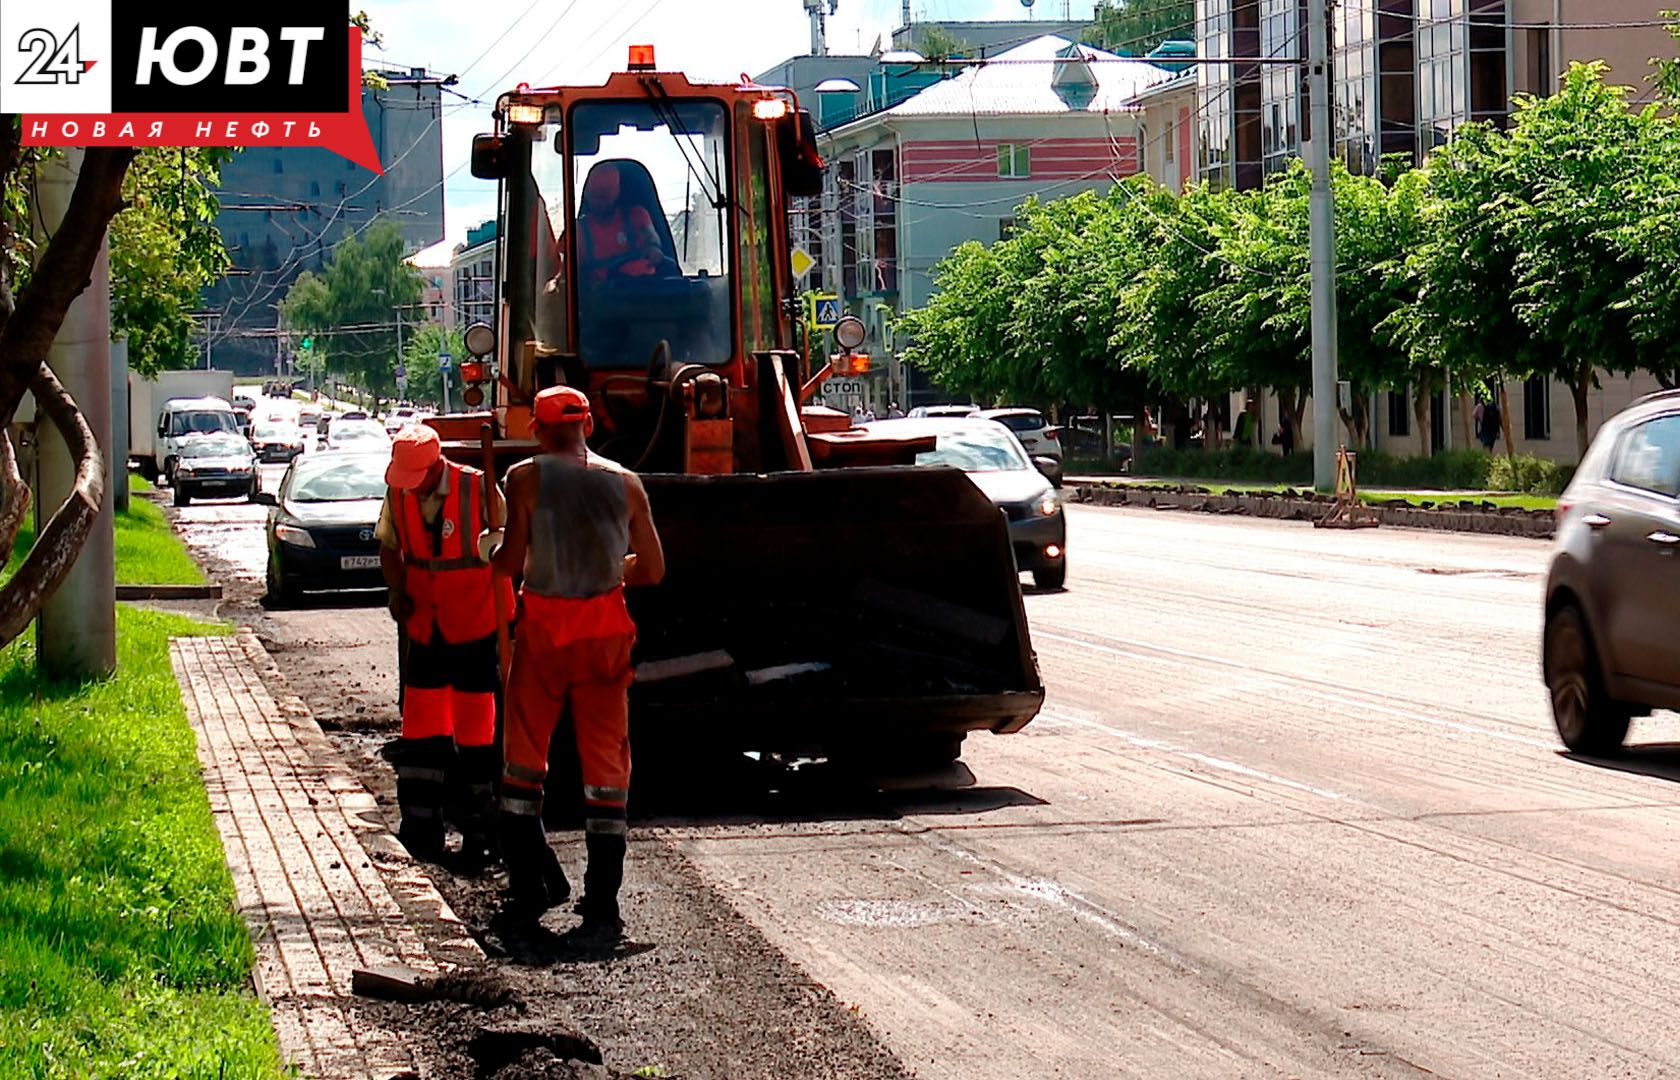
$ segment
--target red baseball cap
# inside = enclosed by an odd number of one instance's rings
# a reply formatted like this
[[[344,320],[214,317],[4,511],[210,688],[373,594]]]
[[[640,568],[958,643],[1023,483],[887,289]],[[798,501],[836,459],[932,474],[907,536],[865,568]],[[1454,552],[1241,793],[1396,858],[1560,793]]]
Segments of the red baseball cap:
[[[424,423],[414,423],[404,428],[392,439],[392,458],[385,475],[388,486],[411,491],[421,484],[432,467],[441,458],[441,443],[436,431]]]
[[[538,393],[534,401],[533,415],[540,424],[551,425],[581,422],[589,418],[591,411],[588,396],[575,387],[562,385],[548,388]]]

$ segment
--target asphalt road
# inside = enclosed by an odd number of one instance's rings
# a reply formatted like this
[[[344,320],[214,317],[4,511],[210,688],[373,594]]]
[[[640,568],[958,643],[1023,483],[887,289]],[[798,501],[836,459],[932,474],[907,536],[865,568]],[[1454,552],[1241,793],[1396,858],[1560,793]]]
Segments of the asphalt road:
[[[775,946],[858,1013],[920,1078],[1438,1076],[1650,1077],[1680,1073],[1680,1033],[1667,1024],[1663,1003],[1680,999],[1680,727],[1672,715],[1635,722],[1630,755],[1613,763],[1569,758],[1556,744],[1538,674],[1539,600],[1547,549],[1542,543],[1397,530],[1328,533],[1298,524],[1076,506],[1070,514],[1070,588],[1026,599],[1049,699],[1043,715],[1021,735],[970,738],[965,754],[975,785],[781,815],[753,813],[653,824]],[[374,603],[254,616],[284,665],[311,678],[333,667],[346,715],[390,711],[390,624]],[[254,582],[261,576],[257,508],[208,504],[183,511],[184,534]]]

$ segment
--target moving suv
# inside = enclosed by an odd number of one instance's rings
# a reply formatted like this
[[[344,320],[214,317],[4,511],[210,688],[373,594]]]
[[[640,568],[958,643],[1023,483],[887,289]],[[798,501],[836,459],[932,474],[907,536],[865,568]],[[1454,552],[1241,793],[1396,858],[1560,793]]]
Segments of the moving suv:
[[[1557,536],[1546,591],[1543,670],[1560,736],[1570,750],[1592,754],[1613,753],[1623,744],[1631,718],[1658,709],[1680,709],[1680,390],[1645,397],[1605,423],[1559,503]]]

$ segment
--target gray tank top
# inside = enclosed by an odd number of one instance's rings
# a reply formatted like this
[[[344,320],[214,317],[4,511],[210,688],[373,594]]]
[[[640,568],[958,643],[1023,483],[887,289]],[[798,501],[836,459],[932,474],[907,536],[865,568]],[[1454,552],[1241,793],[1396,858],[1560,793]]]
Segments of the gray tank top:
[[[541,595],[582,599],[606,594],[623,583],[623,559],[628,551],[628,512],[624,477],[612,471],[586,468],[550,454],[536,457],[540,483],[537,501],[531,517],[530,537],[524,568],[524,588]]]

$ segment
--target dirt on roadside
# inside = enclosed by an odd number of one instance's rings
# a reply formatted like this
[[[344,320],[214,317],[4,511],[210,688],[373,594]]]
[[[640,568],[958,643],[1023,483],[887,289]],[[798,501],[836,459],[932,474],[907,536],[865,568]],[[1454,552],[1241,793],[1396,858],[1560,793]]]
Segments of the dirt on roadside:
[[[563,935],[577,920],[566,907],[554,910],[535,931],[500,930],[493,920],[503,879],[495,875],[464,879],[433,865],[425,869],[488,955],[487,967],[473,975],[488,992],[421,1004],[357,1003],[388,1028],[406,1033],[429,1076],[500,1080],[587,1077],[653,1076],[684,1080],[787,1080],[812,1076],[845,1080],[898,1080],[913,1076],[826,987],[813,982],[728,903],[668,841],[633,829],[622,898],[628,940],[605,954],[579,953]],[[261,585],[217,558],[212,545],[192,544],[194,553],[226,590],[219,614],[254,630],[278,665],[271,691],[280,700],[294,695],[307,705],[395,827],[394,776],[385,754],[399,731],[394,685],[395,647],[385,647],[390,622],[378,600],[331,602],[297,611],[269,611],[260,603]],[[561,831],[550,838],[575,884],[582,869],[581,834]],[[549,1044],[578,1032],[597,1048],[605,1067],[574,1058]]]

